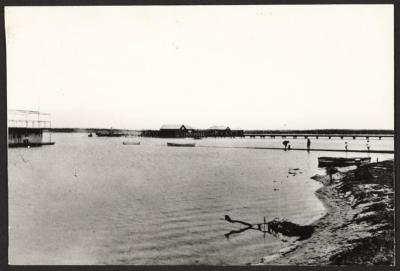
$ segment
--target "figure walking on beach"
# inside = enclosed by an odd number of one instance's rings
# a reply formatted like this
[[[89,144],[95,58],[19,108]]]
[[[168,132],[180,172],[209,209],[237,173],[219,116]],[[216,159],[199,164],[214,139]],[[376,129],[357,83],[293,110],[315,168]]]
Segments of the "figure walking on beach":
[[[311,141],[308,137],[307,140],[307,151],[310,151]]]
[[[347,153],[348,149],[348,144],[349,143],[345,142],[345,150]]]
[[[369,153],[370,151],[370,146],[368,142],[367,141],[366,146]]]
[[[284,147],[285,152],[287,150],[287,146],[289,143],[289,141],[287,140],[285,140],[281,143],[285,146]]]

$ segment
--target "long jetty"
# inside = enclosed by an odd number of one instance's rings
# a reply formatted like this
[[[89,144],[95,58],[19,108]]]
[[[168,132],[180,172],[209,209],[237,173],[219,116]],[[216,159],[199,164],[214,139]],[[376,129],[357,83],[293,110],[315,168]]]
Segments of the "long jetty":
[[[385,138],[394,138],[394,134],[332,134],[328,133],[326,134],[318,133],[320,134],[310,133],[246,133],[246,131],[243,135],[244,137],[257,138],[255,137],[263,138],[267,137],[274,138],[278,137],[285,138],[292,138],[294,139],[303,137],[304,138],[317,138],[315,139],[322,138],[327,138],[329,139],[334,138],[338,138],[342,139],[346,138],[350,138],[354,139],[359,138],[363,138],[367,139],[372,138],[376,138],[380,139]]]

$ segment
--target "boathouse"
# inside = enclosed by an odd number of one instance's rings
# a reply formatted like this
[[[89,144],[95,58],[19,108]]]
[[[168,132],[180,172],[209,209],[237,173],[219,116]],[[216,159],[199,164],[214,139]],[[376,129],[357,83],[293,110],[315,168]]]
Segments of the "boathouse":
[[[35,146],[48,145],[55,144],[51,140],[51,135],[50,131],[51,125],[50,114],[42,113],[38,111],[18,110],[8,110],[8,147],[20,147]]]
[[[229,137],[232,135],[231,130],[228,126],[214,125],[216,126],[212,126],[206,130],[206,132],[207,136],[218,137]]]
[[[234,128],[236,129],[232,129],[231,132],[231,136],[234,137],[244,137],[244,130],[239,128]]]
[[[170,138],[189,137],[194,133],[194,129],[191,126],[182,124],[166,124],[161,127],[159,131],[159,137]]]

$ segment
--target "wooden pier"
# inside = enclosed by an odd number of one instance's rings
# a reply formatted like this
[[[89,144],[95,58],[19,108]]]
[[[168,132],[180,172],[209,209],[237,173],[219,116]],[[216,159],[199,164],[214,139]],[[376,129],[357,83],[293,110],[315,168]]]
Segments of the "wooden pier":
[[[292,139],[303,138],[305,139],[310,138],[316,138],[314,139],[325,138],[331,139],[334,138],[338,138],[342,139],[347,138],[351,139],[363,138],[367,139],[374,138],[380,139],[385,138],[394,138],[394,134],[311,134],[284,133],[244,133],[243,137],[247,137],[254,138],[258,137],[261,138],[294,138]]]

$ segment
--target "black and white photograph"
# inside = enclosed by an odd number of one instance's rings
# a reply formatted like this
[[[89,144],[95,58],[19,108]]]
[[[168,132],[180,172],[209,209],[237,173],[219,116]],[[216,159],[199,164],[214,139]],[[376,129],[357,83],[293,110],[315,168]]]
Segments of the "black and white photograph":
[[[4,6],[7,94],[8,265],[28,265],[209,266],[395,266],[394,113],[394,4],[333,4],[329,5],[184,5]]]

